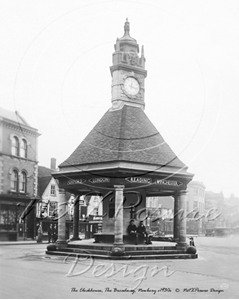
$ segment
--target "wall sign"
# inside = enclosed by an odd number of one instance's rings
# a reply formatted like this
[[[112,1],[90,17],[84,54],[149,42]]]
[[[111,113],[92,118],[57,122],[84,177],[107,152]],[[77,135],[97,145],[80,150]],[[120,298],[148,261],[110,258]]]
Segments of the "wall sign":
[[[152,184],[152,180],[151,178],[137,177],[130,177],[126,178],[126,182],[127,181],[131,183],[135,183]]]
[[[94,183],[109,183],[110,182],[110,178],[102,177],[98,177],[96,178],[92,178],[88,180],[89,182]]]
[[[172,180],[156,179],[154,182],[152,178],[138,177],[129,177],[125,180],[131,183],[149,184],[161,185],[172,186],[178,186],[176,187],[183,185],[183,183],[179,181]]]
[[[83,183],[87,181],[83,179],[71,179],[67,181],[67,185],[84,184]]]
[[[155,184],[164,185],[177,186],[181,186],[183,183],[179,181],[169,180],[157,180],[153,183]]]

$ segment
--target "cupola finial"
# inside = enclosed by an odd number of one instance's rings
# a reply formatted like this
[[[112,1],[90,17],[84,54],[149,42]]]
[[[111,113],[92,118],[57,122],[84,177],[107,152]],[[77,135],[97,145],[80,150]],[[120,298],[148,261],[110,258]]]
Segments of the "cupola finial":
[[[125,34],[129,33],[127,34],[129,34],[130,28],[130,23],[128,22],[128,18],[126,18],[126,21],[124,26]]]

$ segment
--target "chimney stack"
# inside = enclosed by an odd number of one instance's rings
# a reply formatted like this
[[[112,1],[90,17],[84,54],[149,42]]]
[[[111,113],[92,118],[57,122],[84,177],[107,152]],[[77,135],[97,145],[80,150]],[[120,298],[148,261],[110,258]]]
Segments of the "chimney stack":
[[[56,170],[56,158],[51,158],[51,162],[50,167],[52,170]]]

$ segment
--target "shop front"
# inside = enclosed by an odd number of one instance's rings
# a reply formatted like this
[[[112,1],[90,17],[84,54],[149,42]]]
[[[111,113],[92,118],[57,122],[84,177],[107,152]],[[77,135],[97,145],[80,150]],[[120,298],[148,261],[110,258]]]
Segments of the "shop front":
[[[0,241],[13,241],[33,239],[35,238],[35,232],[34,228],[35,220],[35,209],[33,205],[30,211],[28,208],[32,199],[19,197],[15,196],[16,197],[9,195],[0,197]]]

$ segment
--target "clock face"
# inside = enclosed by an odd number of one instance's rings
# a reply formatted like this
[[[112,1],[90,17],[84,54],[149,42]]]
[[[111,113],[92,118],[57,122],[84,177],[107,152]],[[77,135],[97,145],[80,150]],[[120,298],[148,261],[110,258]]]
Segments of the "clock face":
[[[124,84],[124,88],[127,93],[128,94],[132,96],[133,96],[137,95],[140,90],[140,86],[137,80],[133,77],[129,77],[125,79]]]

